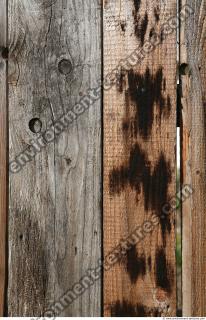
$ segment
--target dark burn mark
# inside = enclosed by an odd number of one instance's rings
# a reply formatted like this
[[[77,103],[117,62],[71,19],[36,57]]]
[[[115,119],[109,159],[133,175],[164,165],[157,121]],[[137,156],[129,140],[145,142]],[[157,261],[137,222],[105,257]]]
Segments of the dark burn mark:
[[[126,84],[125,75],[124,71],[123,71],[121,68],[120,73],[118,77],[117,86],[118,91],[121,93],[123,92],[123,88],[124,89]]]
[[[153,174],[148,178],[150,178],[149,185],[151,189],[150,195],[148,190],[148,194],[145,192],[146,197],[145,206],[147,210],[151,209],[156,211],[161,212],[162,206],[166,203],[168,202],[168,186],[171,181],[171,172],[169,164],[166,161],[164,156],[162,152],[160,156],[160,157],[154,169]]]
[[[145,152],[141,149],[137,142],[131,149],[129,158],[128,163],[124,166],[123,164],[119,169],[114,168],[111,172],[109,176],[110,186],[110,191],[111,195],[120,194],[128,185],[132,190],[136,191],[136,198],[138,202],[138,196],[143,190],[144,198],[144,206],[146,211],[150,210],[156,214],[159,218],[163,238],[164,242],[166,238],[166,232],[170,233],[171,229],[171,224],[169,215],[163,215],[162,208],[164,204],[168,203],[168,186],[171,181],[171,172],[169,162],[167,162],[163,154],[161,154],[152,172],[148,159]]]
[[[171,181],[171,172],[169,164],[165,159],[164,155],[161,154],[157,164],[154,169],[153,174],[149,177],[150,181],[148,183],[148,188],[144,190],[145,200],[145,209],[154,211],[159,218],[164,244],[166,240],[166,232],[171,233],[171,224],[169,215],[163,214],[162,209],[164,204],[168,203],[168,186]]]
[[[133,304],[125,300],[124,299],[121,303],[119,300],[117,302],[111,306],[111,316],[114,317],[127,317],[125,316],[134,317],[138,317],[157,316],[161,316],[161,311],[156,308],[150,308],[145,306],[141,304]]]
[[[141,184],[142,184],[146,187],[146,180],[150,174],[150,170],[147,161],[145,152],[141,150],[138,144],[134,144],[136,145],[131,149],[130,154],[130,156],[128,166],[121,166],[120,169],[113,169],[111,173],[110,174],[110,193],[113,194],[118,194],[123,191],[126,187],[128,185],[130,185],[131,189],[136,191],[138,195],[141,191]]]
[[[169,94],[167,97],[167,106],[168,110],[171,110],[172,105],[171,104],[171,100]]]
[[[151,316],[156,317],[161,317],[162,315],[162,311],[157,308],[153,308],[152,311],[152,312]]]
[[[122,32],[125,32],[126,28],[126,21],[125,23],[124,21],[120,23],[121,28]]]
[[[127,254],[126,256],[122,261],[125,265],[127,273],[129,274],[130,279],[133,284],[137,282],[139,276],[140,276],[144,277],[146,273],[146,259],[144,254],[141,254],[139,257],[137,250],[135,246],[134,246],[129,250],[128,249]]]
[[[123,130],[127,135],[130,131],[131,137],[135,136],[136,138],[138,132],[143,138],[147,139],[151,132],[154,119],[154,108],[156,104],[159,112],[160,119],[163,114],[168,117],[170,113],[171,109],[171,104],[169,96],[166,99],[163,94],[163,90],[166,82],[163,76],[163,71],[160,67],[153,76],[148,68],[147,68],[144,75],[136,73],[132,70],[127,72],[128,82],[128,88],[125,93],[126,103],[128,109],[132,105],[135,109],[135,114],[133,118],[130,117],[124,121],[123,126]],[[120,93],[123,91],[123,78],[125,82],[125,78],[122,77],[118,89]]]
[[[136,37],[140,40],[141,46],[143,46],[146,33],[148,25],[148,15],[146,11],[143,19],[141,19],[139,14],[138,13],[141,5],[141,1],[139,0],[133,0],[134,6],[133,16],[134,18],[134,30]]]
[[[156,263],[155,271],[156,269],[156,285],[161,288],[169,294],[171,294],[172,290],[172,287],[174,279],[174,274],[173,269],[172,269],[170,264],[167,262],[165,252],[163,248],[158,248],[156,252],[155,261],[156,259],[155,265]]]
[[[148,257],[147,264],[148,262],[148,269],[151,273],[152,268],[152,264],[151,257],[152,256]]]
[[[154,9],[154,13],[155,21],[158,23],[160,19],[160,11],[159,7],[155,8]]]
[[[117,316],[121,317],[128,316],[132,317],[139,316],[146,316],[146,312],[145,307],[138,304],[134,305],[127,301],[123,300],[123,302],[118,301],[113,305],[111,307],[111,316]]]
[[[153,27],[150,31],[149,36],[151,39],[153,37],[155,33],[155,29]]]
[[[165,39],[164,32],[165,31],[161,30],[160,37],[160,43],[163,43],[164,39]]]
[[[133,0],[134,4],[135,12],[137,14],[140,8],[141,4],[141,0]]]
[[[144,44],[145,36],[147,31],[148,23],[148,16],[147,12],[145,12],[145,16],[144,17],[141,21],[138,19],[135,20],[135,34],[140,41],[142,47]]]
[[[163,90],[166,91],[166,79],[164,77],[163,86]]]

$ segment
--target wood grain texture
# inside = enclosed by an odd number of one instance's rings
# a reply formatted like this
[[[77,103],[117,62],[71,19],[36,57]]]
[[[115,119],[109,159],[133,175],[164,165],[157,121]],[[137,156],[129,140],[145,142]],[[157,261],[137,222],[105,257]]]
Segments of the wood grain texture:
[[[0,316],[2,317],[4,313],[5,296],[6,274],[6,236],[7,208],[7,148],[7,141],[8,137],[7,132],[7,62],[4,55],[5,53],[4,48],[8,47],[7,46],[7,0],[1,0],[0,3]]]
[[[183,123],[182,132],[182,145],[183,149],[182,156],[183,183],[190,184],[194,191],[190,199],[183,203],[183,301],[183,316],[206,316],[206,270],[205,266],[206,258],[206,239],[205,235],[206,225],[206,200],[205,196],[206,166],[206,121],[205,109],[206,105],[206,67],[205,63],[206,53],[206,44],[205,40],[206,30],[206,23],[205,19],[206,11],[206,1],[184,1],[183,3],[191,6],[194,12],[186,22],[181,24],[181,63],[183,72],[181,76],[182,90],[182,119]]]
[[[175,244],[175,213],[173,212],[162,218],[162,206],[175,194],[176,168],[175,154],[176,136],[176,33],[175,29],[166,39],[161,36],[161,44],[153,51],[145,55],[145,59],[130,58],[130,66],[122,60],[128,57],[137,47],[141,50],[145,42],[152,38],[155,32],[161,35],[161,27],[171,16],[176,16],[176,1],[165,2],[156,0],[150,1],[104,1],[104,77],[121,63],[117,71],[118,83],[109,90],[104,90],[104,253],[106,261],[109,253],[119,244],[121,240],[127,238],[139,225],[141,232],[137,245],[131,246],[122,259],[115,263],[111,263],[112,267],[104,271],[104,316],[176,316],[176,281]],[[157,225],[153,229],[152,219],[156,220]],[[114,256],[110,256],[110,260],[115,260]]]
[[[83,114],[60,136],[45,148],[17,174],[10,173],[9,258],[8,311],[9,316],[40,316],[84,275],[87,269],[95,267],[101,256],[101,211],[100,207],[101,197],[100,193],[101,163],[101,98]],[[97,0],[76,1],[54,0],[9,0],[9,102],[10,154],[11,161],[23,150],[31,145],[31,140],[35,140],[42,133],[37,133],[37,126],[43,132],[64,112],[74,106],[90,87],[95,87],[101,73],[101,40],[100,31],[101,21],[100,17],[101,11]],[[96,281],[81,297],[59,314],[63,316],[100,316],[100,299],[101,286],[100,281]]]

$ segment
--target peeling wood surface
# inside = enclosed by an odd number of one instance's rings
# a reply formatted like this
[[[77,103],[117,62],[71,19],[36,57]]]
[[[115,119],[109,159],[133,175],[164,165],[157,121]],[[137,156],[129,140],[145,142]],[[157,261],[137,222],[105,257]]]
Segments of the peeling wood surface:
[[[59,137],[45,148],[17,174],[10,173],[9,251],[8,316],[43,316],[45,311],[64,293],[80,280],[88,268],[94,268],[101,256],[101,197],[100,192],[101,180],[101,98],[92,106]],[[78,1],[52,0],[33,0],[25,1],[9,0],[9,115],[10,137],[10,161],[25,148],[29,150],[31,143],[42,133],[64,112],[74,106],[90,87],[95,87],[101,74],[101,54],[100,17],[101,11],[97,0]],[[96,281],[94,285],[72,304],[58,315],[65,316],[100,316],[100,299],[101,286],[100,281]],[[4,101],[1,97],[0,106],[4,106]]]
[[[176,30],[164,40],[160,27],[172,16],[176,16],[176,1],[165,2],[156,0],[150,1],[123,1],[104,1],[104,77],[121,63],[117,71],[118,81],[110,90],[104,90],[104,251],[105,257],[119,244],[121,240],[126,238],[139,226],[143,225],[148,230],[143,232],[143,239],[131,247],[121,259],[109,270],[104,272],[104,316],[176,316],[176,273],[175,250],[175,213],[162,217],[162,207],[176,193],[176,162],[175,158],[176,140]],[[154,51],[147,54],[143,60],[135,64],[134,59],[130,58],[130,64],[133,59],[133,67],[129,66],[123,60],[139,47],[141,49],[146,41],[152,38],[156,31],[161,37],[161,43]],[[159,223],[152,232],[148,231],[151,227],[151,220]],[[109,77],[114,79],[114,74]]]
[[[7,130],[8,123],[7,120],[7,63],[5,55],[6,53],[4,49],[7,45],[7,5],[6,0],[1,0],[0,3],[0,68],[0,316],[4,316],[4,309],[6,281],[6,240],[7,218],[7,174],[7,137],[8,139]]]
[[[206,53],[206,45],[205,41],[206,25],[205,19],[206,11],[206,2],[204,1],[183,1],[192,7],[194,13],[185,23],[181,25],[181,45],[180,47],[182,70],[186,71],[181,75],[182,89],[182,119],[183,123],[182,136],[182,161],[183,183],[191,185],[194,191],[192,197],[183,204],[183,297],[183,316],[206,316],[206,271],[205,267],[206,257],[206,239],[205,235],[206,223],[206,199],[205,195],[206,167],[206,125],[205,121],[206,95],[206,67],[205,63]]]

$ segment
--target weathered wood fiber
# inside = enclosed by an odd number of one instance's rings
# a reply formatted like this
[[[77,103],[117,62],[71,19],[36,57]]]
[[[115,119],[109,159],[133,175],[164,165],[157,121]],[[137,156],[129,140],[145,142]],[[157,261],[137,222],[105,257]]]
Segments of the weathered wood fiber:
[[[146,54],[145,59],[132,67],[125,66],[122,60],[129,56],[132,51],[138,48],[142,48],[146,40],[150,40],[156,32],[161,35],[161,26],[172,16],[176,16],[176,1],[170,1],[166,3],[159,1],[121,0],[123,1],[104,1],[104,77],[116,67],[121,59],[123,66],[118,69],[118,83],[109,90],[104,90],[104,252],[105,256],[120,243],[121,239],[128,237],[135,229],[146,221],[155,220],[158,224],[151,233],[151,221],[146,224],[143,234],[143,238],[138,244],[131,247],[124,256],[109,269],[104,271],[104,316],[176,316],[176,274],[175,251],[175,212],[162,218],[162,207],[175,194],[176,168],[175,154],[176,136],[176,30],[165,39],[161,36],[162,43],[152,52]],[[110,256],[110,260],[115,261],[115,256]]]
[[[206,179],[206,116],[205,112],[206,104],[206,67],[205,63],[206,53],[206,45],[205,41],[206,27],[205,21],[206,9],[206,1],[183,1],[183,3],[191,6],[194,12],[186,22],[181,24],[181,44],[180,48],[181,64],[182,104],[182,160],[183,184],[190,184],[193,189],[193,194],[187,201],[183,202],[182,212],[183,222],[183,316],[206,316],[206,269],[205,265],[206,261],[206,238],[205,234],[206,226],[206,199],[205,195]]]
[[[6,235],[7,223],[6,225],[7,217],[7,167],[7,138],[8,140],[7,129],[8,124],[7,121],[7,59],[7,50],[5,50],[7,45],[7,4],[6,0],[1,0],[0,3],[0,316],[3,316],[4,312],[5,297],[6,279],[6,260],[7,262],[6,255],[7,257],[6,248]]]
[[[60,136],[45,148],[17,174],[10,173],[9,251],[8,316],[41,316],[66,291],[79,281],[88,269],[95,267],[101,255],[101,212],[100,208],[101,150],[101,99],[100,99],[83,114]],[[54,0],[9,0],[9,115],[10,137],[10,162],[42,133],[64,112],[74,106],[90,87],[95,87],[101,73],[101,57],[100,8],[97,0],[76,1]],[[72,304],[58,315],[65,316],[100,316],[100,300],[101,285],[99,280]]]

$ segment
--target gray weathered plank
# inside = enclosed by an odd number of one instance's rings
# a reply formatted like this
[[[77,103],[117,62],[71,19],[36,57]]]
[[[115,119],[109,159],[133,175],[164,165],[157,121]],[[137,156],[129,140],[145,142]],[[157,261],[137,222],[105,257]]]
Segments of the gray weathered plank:
[[[100,197],[101,159],[100,155],[101,141],[101,99],[100,99],[83,114],[60,136],[45,148],[18,173],[10,173],[10,207],[9,230],[9,279],[8,294],[9,316],[40,316],[66,291],[85,274],[87,268],[95,267],[101,255]],[[9,0],[9,48],[10,52],[9,69],[9,91],[10,161],[42,133],[37,132],[39,127],[43,133],[64,111],[71,108],[89,88],[95,86],[101,73],[101,61],[100,8],[97,0],[78,1],[52,0]],[[61,312],[60,316],[100,316],[100,281],[96,281],[87,291],[72,304]],[[16,168],[16,163],[12,163],[12,168]]]
[[[205,62],[206,54],[206,41],[205,43],[206,27],[205,19],[206,11],[206,1],[202,0],[192,1],[186,0],[182,3],[189,5],[192,9],[194,13],[181,25],[181,44],[180,48],[181,58],[182,105],[182,117],[183,121],[182,136],[182,160],[183,184],[190,184],[194,191],[192,196],[188,200],[184,202],[182,207],[183,213],[183,316],[206,316],[206,270],[205,266],[206,260],[206,239],[205,235],[206,225],[206,199],[205,195],[206,167],[206,121],[205,109],[206,107],[206,66]]]
[[[5,49],[7,45],[7,0],[0,0],[0,316],[3,316],[4,308],[4,304],[6,277],[6,237],[7,203],[7,144],[7,81],[7,70],[6,53]]]

